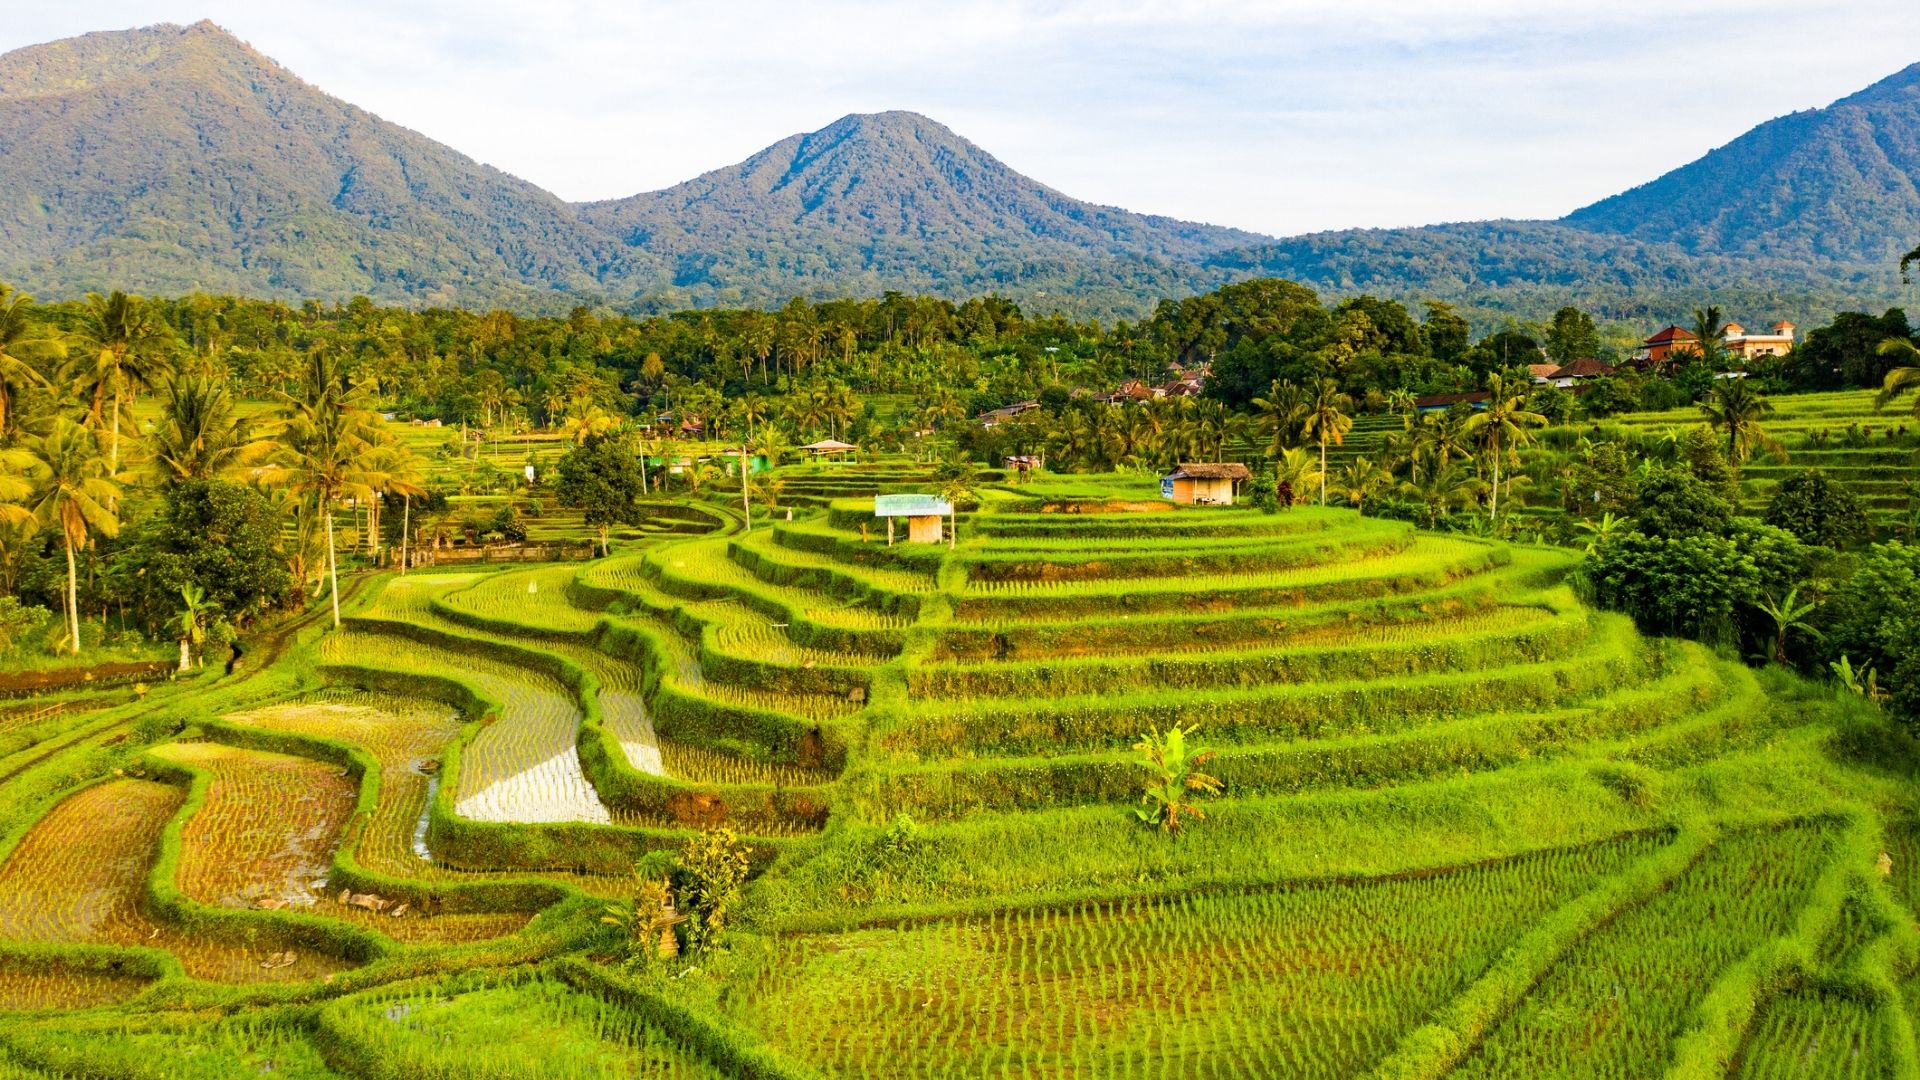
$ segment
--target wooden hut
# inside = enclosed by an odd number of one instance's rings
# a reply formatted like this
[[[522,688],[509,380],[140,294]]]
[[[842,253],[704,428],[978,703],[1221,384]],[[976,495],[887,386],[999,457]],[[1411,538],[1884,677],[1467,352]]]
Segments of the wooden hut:
[[[1161,478],[1161,496],[1175,503],[1191,505],[1232,505],[1238,482],[1250,479],[1250,470],[1241,463],[1181,463]]]
[[[830,439],[825,439],[798,448],[812,458],[836,458],[854,453],[859,449],[855,445]]]
[[[875,497],[875,516],[887,519],[889,546],[895,539],[894,519],[901,518],[907,519],[907,540],[911,542],[940,543],[943,539],[942,518],[954,514],[953,504],[939,496],[918,494],[880,495]]]

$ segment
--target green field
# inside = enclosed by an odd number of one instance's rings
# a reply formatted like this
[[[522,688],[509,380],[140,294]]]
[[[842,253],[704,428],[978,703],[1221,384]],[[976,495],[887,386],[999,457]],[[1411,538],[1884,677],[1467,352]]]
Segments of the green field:
[[[212,668],[142,694],[82,693],[6,703],[0,737],[0,1076],[589,1077],[1907,1077],[1920,1075],[1920,830],[1909,776],[1858,760],[1884,723],[1868,706],[1587,608],[1567,582],[1575,551],[1425,531],[1341,509],[1167,509],[1151,476],[987,478],[953,545],[887,544],[870,496],[934,487],[926,465],[886,461],[782,469],[793,520],[679,499],[593,562],[364,573],[346,591],[341,629],[317,612],[282,628],[232,677]],[[626,932],[600,918],[717,825],[744,837],[752,873],[720,946],[646,964],[621,964]],[[1803,446],[1811,432],[1859,420],[1857,395],[1786,399],[1771,426],[1801,464],[1854,469],[1876,509],[1892,513],[1912,434],[1857,449]],[[1138,740],[1192,725],[1223,788],[1177,836],[1141,824]],[[1778,479],[1759,463],[1746,470],[1752,500]],[[1384,425],[1365,423],[1341,453],[1360,453]],[[1651,431],[1690,419],[1678,414],[1622,421]],[[503,463],[554,448],[512,445]]]

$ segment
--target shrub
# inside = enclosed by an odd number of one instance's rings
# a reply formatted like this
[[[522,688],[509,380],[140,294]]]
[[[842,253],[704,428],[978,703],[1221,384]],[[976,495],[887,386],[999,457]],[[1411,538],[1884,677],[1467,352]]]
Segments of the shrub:
[[[1844,486],[1834,483],[1819,469],[1808,469],[1786,479],[1779,484],[1764,514],[1767,524],[1788,530],[1805,543],[1837,548],[1847,547],[1865,537],[1871,526],[1857,497]]]

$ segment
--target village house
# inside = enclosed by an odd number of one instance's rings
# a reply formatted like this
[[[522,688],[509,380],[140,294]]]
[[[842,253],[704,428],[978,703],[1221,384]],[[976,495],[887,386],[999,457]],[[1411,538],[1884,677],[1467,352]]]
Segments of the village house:
[[[1484,408],[1490,396],[1487,391],[1474,391],[1429,395],[1420,397],[1415,399],[1415,409],[1421,413],[1443,411],[1457,404],[1467,404],[1475,408]]]
[[[1252,474],[1246,465],[1238,463],[1182,463],[1161,478],[1161,496],[1177,504],[1232,506],[1239,482],[1249,480]]]
[[[1765,356],[1781,356],[1792,350],[1795,342],[1795,327],[1793,323],[1783,320],[1773,324],[1768,333],[1749,333],[1738,323],[1727,323],[1724,346],[1728,353],[1747,360]]]
[[[1544,379],[1536,377],[1535,381],[1561,389],[1571,389],[1596,379],[1612,376],[1616,370],[1613,366],[1594,358],[1583,358],[1555,368]]]
[[[1728,355],[1744,361],[1759,357],[1784,355],[1794,347],[1796,327],[1793,323],[1783,320],[1773,324],[1768,333],[1749,333],[1739,322],[1726,323],[1723,348]],[[1699,337],[1684,327],[1669,325],[1647,339],[1633,358],[1636,363],[1652,366],[1665,364],[1689,353],[1697,354],[1699,350]]]
[[[1039,402],[1034,400],[1016,402],[1016,403],[980,414],[976,419],[982,427],[990,429],[1005,423],[1022,414],[1040,408]]]

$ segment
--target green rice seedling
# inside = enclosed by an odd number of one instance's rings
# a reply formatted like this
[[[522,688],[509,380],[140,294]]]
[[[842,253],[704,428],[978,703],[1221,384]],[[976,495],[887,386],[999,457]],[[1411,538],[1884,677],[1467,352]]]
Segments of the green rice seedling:
[[[144,976],[55,964],[34,960],[0,960],[0,1012],[26,1012],[89,1009],[125,1002],[147,989],[152,980]],[[7,1076],[0,1070],[0,1078]]]
[[[1210,893],[1002,912],[971,920],[776,938],[751,982],[728,990],[723,1005],[776,1047],[835,1076],[1030,1076],[1175,1077],[1216,1075],[1342,1077],[1355,1075],[1391,1048],[1399,1035],[1466,984],[1529,923],[1651,850],[1657,841],[1639,838],[1415,879]]]
[[[1164,655],[1154,652],[1128,656],[966,665],[926,665],[910,674],[913,693],[929,697],[978,698],[1113,693],[1149,688],[1247,686],[1371,677],[1380,679],[1544,660],[1580,649],[1596,627],[1590,613],[1576,608],[1559,614],[1543,607],[1504,607],[1473,615],[1421,623],[1393,623],[1349,632],[1340,642],[1288,643],[1285,647]]]
[[[1660,895],[1624,913],[1569,952],[1453,1075],[1462,1077],[1659,1075],[1670,1058],[1673,1041],[1687,1027],[1693,1007],[1705,996],[1716,975],[1768,939],[1785,933],[1821,867],[1808,853],[1824,850],[1830,839],[1825,825],[1808,825],[1743,832],[1722,839]]]
[[[379,763],[381,781],[375,809],[360,832],[354,855],[360,865],[383,876],[432,882],[481,881],[490,875],[450,867],[431,858],[425,842],[428,801],[437,782],[437,757],[459,733],[460,719],[450,708],[437,702],[356,691],[331,690],[303,699],[230,715],[225,719],[237,726],[345,741],[365,749]],[[597,876],[542,870],[532,876],[555,878],[595,894],[624,886]]]
[[[204,803],[188,821],[181,840],[180,887],[191,898],[217,906],[300,911],[354,923],[406,942],[470,941],[501,936],[519,929],[530,917],[523,912],[431,914],[364,892],[357,901],[330,884],[331,854],[358,795],[346,771],[326,762],[211,743],[174,743],[153,750],[154,755],[208,772],[211,778]]]
[[[658,745],[667,775],[697,783],[737,785],[769,785],[783,787],[808,787],[831,783],[836,777],[831,771],[787,763],[757,761],[705,747],[677,743],[666,738]]]
[[[161,833],[185,797],[181,788],[129,777],[93,784],[66,798],[30,829],[0,869],[0,937],[29,942],[140,945],[173,951],[190,974],[210,980],[232,982],[312,979],[342,969],[341,960],[305,949],[295,949],[291,964],[272,960],[280,946],[254,946],[203,933],[187,933],[152,921],[143,911],[146,876],[156,856]]]
[[[535,977],[493,985],[456,984],[445,989],[428,986],[405,987],[342,1000],[323,1007],[319,1014],[320,1038],[362,1075],[518,1080],[654,1077],[664,1080],[718,1080],[723,1074],[687,1051],[659,1027],[615,1005],[546,978]]]
[[[320,654],[326,660],[466,679],[502,704],[502,715],[479,733],[462,753],[456,810],[460,815],[482,821],[525,822],[581,821],[607,823],[612,819],[581,771],[574,742],[581,715],[569,691],[548,675],[475,652],[468,655],[392,634],[350,629],[324,638]]]
[[[223,1080],[238,1076],[266,1075],[294,1080],[329,1080],[340,1075],[331,1069],[297,1026],[251,1015],[212,1023],[162,1017],[154,1019],[105,1018],[78,1022],[42,1023],[0,1036],[12,1053],[36,1066],[62,1076],[110,1076],[139,1080]]]

